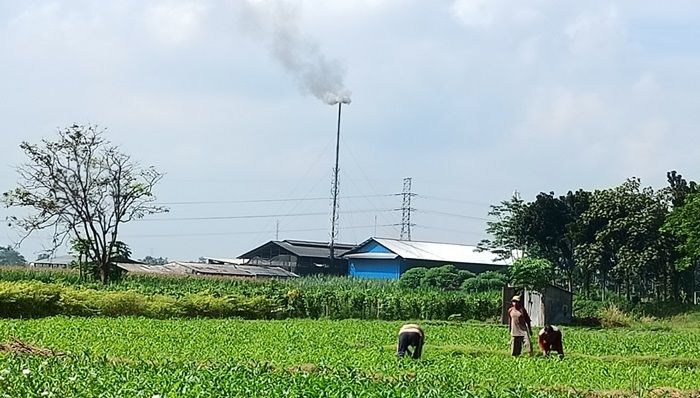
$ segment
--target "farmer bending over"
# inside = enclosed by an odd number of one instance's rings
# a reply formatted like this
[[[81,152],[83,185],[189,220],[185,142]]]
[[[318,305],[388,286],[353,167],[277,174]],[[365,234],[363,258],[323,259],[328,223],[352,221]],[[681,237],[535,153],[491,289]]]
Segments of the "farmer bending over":
[[[418,359],[421,357],[422,349],[424,343],[425,337],[424,333],[420,326],[415,324],[407,324],[402,326],[399,332],[397,354],[399,358],[403,358],[407,351],[414,359]],[[408,349],[409,347],[413,347],[413,354]]]
[[[550,352],[554,351],[558,353],[560,358],[564,357],[562,338],[562,334],[560,330],[555,326],[547,325],[538,333],[538,340],[539,346],[541,350],[545,356],[549,356]]]
[[[528,353],[532,356],[531,329],[531,320],[526,310],[522,305],[520,296],[515,295],[512,299],[512,307],[507,311],[510,319],[509,326],[511,338],[511,352],[513,356],[518,356],[521,354],[523,345],[525,344]]]

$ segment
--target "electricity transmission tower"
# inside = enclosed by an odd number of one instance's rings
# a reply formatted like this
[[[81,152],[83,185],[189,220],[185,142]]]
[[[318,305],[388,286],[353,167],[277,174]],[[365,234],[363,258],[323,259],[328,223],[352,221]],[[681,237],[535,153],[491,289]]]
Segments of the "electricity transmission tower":
[[[411,223],[411,214],[412,210],[414,210],[411,206],[411,197],[416,195],[411,192],[412,180],[411,176],[403,179],[403,190],[402,195],[403,199],[402,208],[402,219],[400,236],[400,240],[406,240],[411,241],[411,228],[414,224]]]

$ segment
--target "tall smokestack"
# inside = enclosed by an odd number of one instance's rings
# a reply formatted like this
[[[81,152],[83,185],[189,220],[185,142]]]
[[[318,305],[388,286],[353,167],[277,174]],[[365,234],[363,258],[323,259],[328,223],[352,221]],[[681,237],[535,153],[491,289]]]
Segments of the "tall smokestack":
[[[336,140],[335,163],[332,190],[333,199],[332,206],[331,229],[330,243],[329,247],[330,251],[330,263],[331,267],[334,265],[335,255],[334,251],[335,247],[335,242],[338,232],[338,221],[339,217],[338,210],[338,195],[339,191],[338,186],[339,162],[339,151],[340,133],[342,104],[350,105],[350,97],[340,97],[336,96],[332,101],[327,102],[332,105],[338,104],[337,133]]]

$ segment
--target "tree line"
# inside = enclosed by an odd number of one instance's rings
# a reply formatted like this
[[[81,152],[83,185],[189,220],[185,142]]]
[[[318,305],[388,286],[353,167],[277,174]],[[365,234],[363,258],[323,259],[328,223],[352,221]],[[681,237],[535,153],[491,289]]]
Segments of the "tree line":
[[[630,178],[617,187],[588,191],[582,189],[558,196],[554,192],[538,194],[533,201],[526,202],[516,192],[511,198],[491,207],[489,214],[494,220],[487,222],[487,231],[493,238],[480,242],[480,248],[497,252],[502,259],[533,257],[548,260],[552,265],[553,282],[587,298],[605,299],[611,292],[625,297],[629,300],[690,301],[698,288],[696,274],[700,257],[700,193],[696,182],[686,180],[675,170],[667,173],[668,186],[655,190],[650,187],[643,187],[640,178]]]

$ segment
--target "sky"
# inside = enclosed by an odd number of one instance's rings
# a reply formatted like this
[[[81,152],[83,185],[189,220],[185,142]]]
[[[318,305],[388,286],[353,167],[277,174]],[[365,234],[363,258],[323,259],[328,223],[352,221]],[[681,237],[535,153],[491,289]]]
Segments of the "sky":
[[[55,138],[58,129],[75,124],[93,124],[106,128],[105,137],[145,166],[153,166],[166,174],[153,193],[171,212],[124,225],[121,236],[138,259],[148,255],[188,261],[200,257],[235,257],[271,239],[329,240],[337,107],[322,102],[325,91],[350,96],[353,102],[341,110],[339,242],[359,243],[372,236],[400,237],[403,178],[412,177],[412,240],[474,244],[483,238],[489,205],[508,198],[515,190],[530,201],[540,192],[610,188],[630,177],[640,177],[644,185],[663,187],[668,170],[677,170],[689,179],[700,179],[696,147],[700,140],[700,3],[693,1],[636,1],[374,0],[332,1],[309,0],[57,1],[5,0],[0,3],[0,191],[10,190],[17,182],[16,166],[26,160],[18,144]],[[18,249],[30,260],[51,244],[47,232],[32,235]],[[15,244],[18,232],[0,225],[0,245]],[[1,207],[0,218],[24,213]]]

